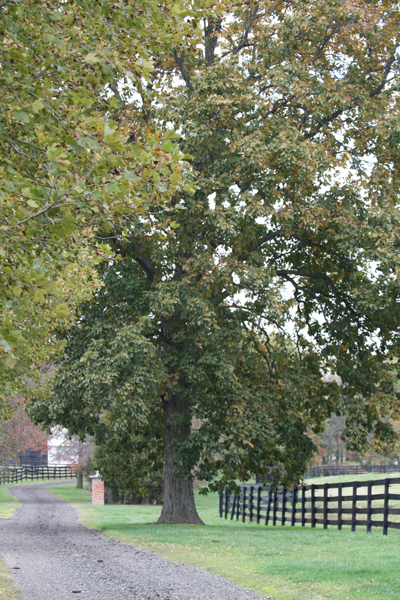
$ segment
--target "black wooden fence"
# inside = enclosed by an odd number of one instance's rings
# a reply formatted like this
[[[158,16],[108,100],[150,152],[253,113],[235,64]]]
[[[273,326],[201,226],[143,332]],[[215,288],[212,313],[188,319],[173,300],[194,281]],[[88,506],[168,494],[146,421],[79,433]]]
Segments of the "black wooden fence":
[[[67,479],[76,477],[76,473],[67,466],[35,466],[29,467],[0,468],[0,484],[18,483],[24,481],[32,481],[46,479],[48,480],[53,479]]]
[[[381,474],[390,473],[395,473],[400,472],[400,465],[370,465],[356,466],[350,465],[352,466],[319,466],[310,468],[304,478],[324,477],[342,475],[349,475],[373,473]]]
[[[336,525],[340,531],[343,526],[350,526],[352,531],[356,531],[356,526],[366,526],[369,534],[372,527],[383,527],[383,535],[387,535],[388,528],[400,529],[400,477],[373,481],[315,484],[298,488],[286,489],[279,486],[273,490],[270,486],[264,487],[260,484],[240,486],[241,490],[239,496],[225,491],[219,491],[219,513],[221,518],[241,520],[244,524],[247,517],[250,522],[263,523],[267,525],[292,525],[299,524],[304,527],[307,523],[314,527],[320,523],[326,530],[329,525]],[[399,488],[393,490],[394,485]]]

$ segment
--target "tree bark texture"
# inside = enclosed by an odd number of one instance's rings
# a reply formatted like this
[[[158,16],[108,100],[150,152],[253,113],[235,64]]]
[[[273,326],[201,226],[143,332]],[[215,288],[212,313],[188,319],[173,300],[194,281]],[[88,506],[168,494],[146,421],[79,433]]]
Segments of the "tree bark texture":
[[[83,489],[83,473],[79,471],[77,471],[77,481],[76,488],[79,489]]]
[[[173,449],[172,444],[173,440],[181,438],[185,432],[177,425],[170,422],[171,418],[178,413],[183,413],[185,408],[176,396],[170,395],[167,401],[164,402],[164,502],[162,512],[157,524],[164,524],[168,523],[179,524],[204,524],[198,515],[195,504],[193,489],[193,480],[184,478],[180,474],[173,471],[172,467]]]

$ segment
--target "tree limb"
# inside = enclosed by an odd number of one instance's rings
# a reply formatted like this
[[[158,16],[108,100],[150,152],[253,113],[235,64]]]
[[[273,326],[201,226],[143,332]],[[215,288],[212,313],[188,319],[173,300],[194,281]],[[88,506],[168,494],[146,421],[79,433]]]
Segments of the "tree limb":
[[[183,50],[180,57],[179,57],[177,52],[175,48],[173,52],[173,53],[175,60],[176,63],[188,89],[193,90],[193,86],[190,80],[190,78],[184,66],[185,54]]]
[[[218,42],[218,38],[216,34],[221,31],[221,20],[219,19],[215,22],[211,19],[205,20],[204,21],[205,51],[205,58],[207,66],[211,66],[214,62],[215,56],[215,50]]]

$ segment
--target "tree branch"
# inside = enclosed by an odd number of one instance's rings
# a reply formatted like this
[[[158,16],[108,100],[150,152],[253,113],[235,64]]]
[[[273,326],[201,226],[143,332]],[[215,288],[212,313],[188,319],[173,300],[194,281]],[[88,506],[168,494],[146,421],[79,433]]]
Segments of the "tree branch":
[[[271,232],[267,234],[258,240],[251,246],[243,251],[240,255],[240,256],[239,260],[245,256],[246,254],[251,253],[255,251],[265,244],[267,241],[271,241],[282,235],[282,231],[278,229],[278,231]]]
[[[308,133],[304,136],[304,139],[310,139],[319,133],[320,130],[326,125],[332,122],[346,111],[355,108],[361,104],[361,98],[355,98],[354,103],[347,106],[341,109],[338,109],[326,117],[320,120],[313,130]],[[372,98],[381,93],[387,83],[391,68],[396,59],[396,54],[398,45],[396,45],[395,51],[388,60],[384,68],[384,75],[382,80],[380,84],[374,89],[369,92],[369,97]]]
[[[120,247],[116,252],[122,256],[130,256],[132,246],[134,249],[134,253],[133,259],[142,267],[145,272],[146,276],[150,283],[154,280],[156,273],[156,267],[152,261],[148,257],[143,254],[141,245],[138,239],[134,236],[130,236],[128,245]]]
[[[193,90],[193,86],[190,80],[190,78],[184,66],[185,54],[183,50],[180,57],[179,57],[177,52],[175,48],[173,52],[173,53],[175,60],[175,61],[184,80],[187,87],[191,90]]]
[[[334,294],[337,299],[341,299],[342,295],[332,280],[329,276],[323,273],[315,273],[290,269],[279,269],[277,271],[277,275],[292,275],[296,276],[305,277],[311,279],[323,280],[330,287]]]
[[[243,35],[242,39],[236,47],[232,51],[234,55],[238,54],[242,48],[248,45],[248,39],[251,28],[255,21],[262,17],[266,13],[258,12],[259,4],[257,3],[254,8],[253,12],[249,16],[248,20],[244,25],[243,31]],[[281,0],[276,6],[282,3],[283,0]]]
[[[215,22],[211,19],[205,20],[204,21],[205,50],[205,58],[207,66],[211,66],[214,62],[215,56],[215,50],[218,42],[218,38],[216,34],[221,31],[221,20],[219,19]]]

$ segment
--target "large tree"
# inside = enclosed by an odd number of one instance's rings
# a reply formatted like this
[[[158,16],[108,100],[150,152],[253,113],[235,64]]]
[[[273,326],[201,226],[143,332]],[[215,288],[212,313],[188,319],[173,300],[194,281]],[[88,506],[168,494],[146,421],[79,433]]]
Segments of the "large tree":
[[[110,222],[115,223],[124,212],[140,212],[145,204],[165,201],[173,187],[179,185],[179,156],[163,150],[162,144],[167,142],[167,135],[155,128],[132,130],[127,100],[134,95],[139,98],[144,112],[152,94],[149,77],[153,69],[152,57],[169,53],[186,28],[180,13],[184,1],[161,5],[154,0],[121,0],[117,2],[78,0],[5,0],[0,3],[0,84],[2,92],[0,102],[0,375],[2,399],[19,391],[27,371],[51,358],[55,345],[51,332],[54,325],[71,323],[71,311],[94,287],[86,280],[95,278],[93,267],[102,252],[96,240],[96,226]],[[160,178],[172,176],[171,185],[159,184]]]
[[[193,476],[209,482],[210,489],[270,470],[287,484],[298,482],[313,452],[310,431],[317,432],[331,413],[348,415],[345,434],[349,447],[363,449],[371,432],[382,451],[395,440],[387,418],[399,414],[399,403],[394,384],[399,337],[399,140],[398,55],[400,15],[398,2],[325,0],[265,1],[216,5],[200,23],[204,34],[203,49],[185,53],[180,46],[158,65],[157,76],[168,92],[164,108],[155,103],[148,113],[155,126],[163,120],[181,133],[181,151],[191,157],[194,191],[178,192],[169,206],[151,207],[138,218],[130,218],[124,240],[116,228],[112,244],[116,258],[103,267],[104,286],[81,310],[80,325],[67,333],[66,355],[61,359],[52,394],[36,399],[32,411],[39,422],[64,424],[72,433],[105,435],[101,425],[105,415],[117,432],[136,426],[139,432],[157,417],[163,425],[165,500],[160,522],[199,522],[193,500]],[[182,77],[182,87],[176,86],[176,72]]]

